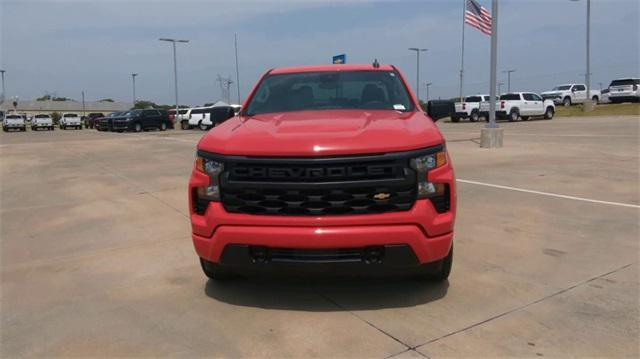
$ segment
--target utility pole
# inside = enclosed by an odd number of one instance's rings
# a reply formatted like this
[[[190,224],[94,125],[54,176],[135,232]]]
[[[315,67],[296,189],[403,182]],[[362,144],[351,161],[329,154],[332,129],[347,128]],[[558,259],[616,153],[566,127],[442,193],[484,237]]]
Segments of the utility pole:
[[[420,53],[428,51],[428,49],[424,48],[409,48],[410,51],[415,51],[417,56],[417,69],[416,90],[418,99],[420,102]]]
[[[497,100],[496,93],[497,74],[498,40],[498,22],[499,18],[498,13],[498,0],[492,0],[492,20],[491,43],[490,90],[490,97],[489,122],[485,127],[481,129],[481,142],[480,146],[483,148],[491,148],[502,147],[503,143],[503,129],[498,127],[495,117],[496,105]]]
[[[136,73],[132,73],[131,76],[132,76],[133,90],[133,105],[135,108],[136,102],[136,83],[135,79],[138,74]]]
[[[178,86],[177,64],[176,47],[176,43],[187,43],[190,41],[188,40],[181,40],[166,38],[160,38],[159,41],[164,41],[171,42],[173,46],[174,73],[175,100],[176,104],[176,118],[178,118],[179,110]]]
[[[219,83],[221,91],[221,94],[224,99],[226,99],[227,103],[230,104],[230,88],[233,83],[230,76],[226,78],[224,78],[218,74],[217,79]]]
[[[85,117],[85,94],[83,90],[82,93],[82,116]]]
[[[6,95],[5,92],[5,78],[4,73],[5,75],[5,70],[0,70],[2,85],[2,94],[0,98],[0,103],[1,105],[4,101]]]
[[[429,93],[429,89],[432,84],[431,82],[428,82],[425,84],[426,88],[426,100],[429,101],[430,99]]]
[[[514,69],[509,70],[503,71],[503,73],[507,73],[508,77],[507,88],[509,89],[506,91],[511,92],[511,73],[516,72],[516,70]]]
[[[239,74],[238,55],[238,53],[237,34],[234,33],[235,54],[236,75],[237,98],[238,104],[241,105],[240,90]]]

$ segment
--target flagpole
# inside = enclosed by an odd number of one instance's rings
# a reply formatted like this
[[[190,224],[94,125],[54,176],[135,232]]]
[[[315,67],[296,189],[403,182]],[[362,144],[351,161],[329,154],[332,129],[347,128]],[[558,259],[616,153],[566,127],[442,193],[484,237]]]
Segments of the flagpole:
[[[503,143],[503,129],[498,126],[495,120],[496,102],[497,102],[496,91],[497,76],[498,34],[498,21],[499,17],[498,12],[498,0],[492,0],[492,10],[491,14],[492,18],[491,35],[490,77],[489,122],[485,127],[481,129],[481,142],[480,146],[483,148],[487,148],[502,147]]]
[[[460,78],[460,88],[459,90],[460,102],[463,102],[463,90],[464,68],[464,61],[465,39],[465,23],[466,1],[468,0],[462,0],[462,41],[461,59]]]

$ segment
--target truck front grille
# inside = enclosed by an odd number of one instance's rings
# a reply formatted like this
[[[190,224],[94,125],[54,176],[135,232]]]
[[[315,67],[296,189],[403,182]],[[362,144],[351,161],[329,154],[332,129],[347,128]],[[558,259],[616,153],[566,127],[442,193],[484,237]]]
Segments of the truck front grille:
[[[409,210],[413,205],[416,199],[415,185],[364,186],[360,187],[344,188],[329,186],[321,189],[303,188],[296,189],[283,186],[283,188],[269,188],[251,187],[223,188],[222,201],[225,208],[228,212],[254,214],[287,215],[331,215],[354,214],[367,214]]]
[[[411,210],[417,199],[416,173],[409,165],[411,158],[442,150],[442,145],[424,150],[377,155],[350,157],[300,158],[265,158],[215,155],[200,151],[199,155],[224,163],[225,170],[220,176],[221,203],[227,212],[257,215],[309,216],[372,214]]]

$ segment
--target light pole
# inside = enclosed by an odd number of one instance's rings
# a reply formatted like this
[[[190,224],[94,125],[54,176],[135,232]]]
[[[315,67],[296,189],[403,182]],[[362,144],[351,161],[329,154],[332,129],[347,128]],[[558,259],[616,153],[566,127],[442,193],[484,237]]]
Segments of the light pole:
[[[1,105],[4,101],[5,97],[5,80],[4,73],[5,75],[5,70],[0,70],[2,85],[2,95],[0,98],[0,103]]]
[[[502,92],[501,89],[504,84],[503,82],[499,82],[498,85],[498,92],[497,94],[499,97]]]
[[[590,98],[590,80],[591,76],[590,67],[590,26],[591,0],[586,0],[587,5],[586,14],[586,68],[585,81],[587,97],[587,101],[584,103],[591,103]],[[575,2],[581,0],[570,0]],[[587,110],[587,108],[585,105],[584,109]]]
[[[239,72],[238,59],[238,51],[237,38],[237,34],[234,34],[235,55],[236,75],[237,98],[239,104],[241,105],[240,92]]]
[[[175,91],[176,113],[176,119],[178,118],[179,110],[178,87],[177,68],[176,45],[176,43],[187,43],[190,41],[188,40],[182,40],[166,38],[160,38],[159,41],[164,41],[171,42],[173,47],[174,70],[174,83]]]
[[[428,102],[430,98],[429,93],[429,89],[432,84],[431,82],[428,82],[425,84],[426,88],[426,99]]]
[[[425,48],[410,48],[407,50],[414,51],[415,51],[417,56],[417,76],[416,89],[418,100],[420,100],[420,89],[419,91],[420,85],[420,52],[425,52],[429,50]]]
[[[516,70],[514,69],[509,70],[503,71],[503,73],[507,73],[508,77],[507,88],[508,88],[508,92],[511,92],[511,73],[516,72]]]
[[[132,76],[133,92],[133,105],[135,108],[136,100],[136,84],[135,79],[138,74],[136,73],[132,73],[131,76]]]

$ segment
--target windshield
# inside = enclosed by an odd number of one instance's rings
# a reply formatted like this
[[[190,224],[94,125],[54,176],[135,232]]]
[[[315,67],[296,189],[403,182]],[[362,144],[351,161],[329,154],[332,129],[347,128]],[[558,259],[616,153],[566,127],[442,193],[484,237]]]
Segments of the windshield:
[[[465,99],[465,102],[469,102],[473,103],[478,102],[482,102],[482,100],[480,96],[470,96]]]
[[[78,115],[76,114],[64,114],[63,118],[64,117],[66,118],[71,117],[78,117]]]
[[[284,112],[310,110],[348,109],[370,109],[408,111],[413,111],[414,107],[407,90],[400,79],[398,73],[391,71],[351,71],[347,72],[315,72],[269,75],[260,84],[255,94],[247,108],[247,114],[252,115],[263,113]]]
[[[21,119],[23,118],[19,115],[10,115],[6,116],[6,119]]]
[[[520,94],[506,94],[501,96],[500,95],[500,100],[520,100]]]
[[[611,82],[610,87],[613,86],[628,86],[636,84],[640,84],[640,79],[622,79],[620,80],[615,80]]]
[[[123,116],[130,117],[135,117],[139,116],[142,112],[142,110],[132,110],[123,114]]]
[[[40,118],[47,119],[51,117],[48,115],[35,115],[35,118]]]
[[[561,85],[563,86],[558,86],[553,88],[554,91],[565,91],[570,89],[571,87],[571,85]]]

